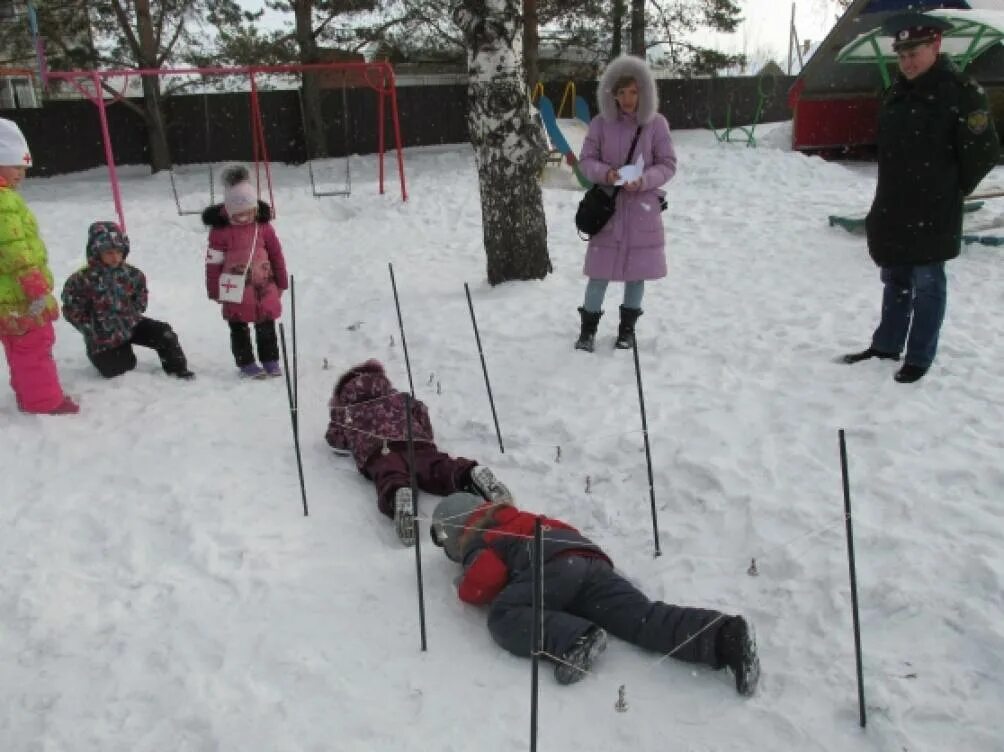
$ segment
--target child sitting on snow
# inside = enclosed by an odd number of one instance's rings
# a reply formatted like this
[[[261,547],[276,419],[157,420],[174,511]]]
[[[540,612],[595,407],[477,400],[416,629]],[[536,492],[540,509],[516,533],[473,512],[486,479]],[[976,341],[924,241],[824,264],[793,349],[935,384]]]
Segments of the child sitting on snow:
[[[137,268],[126,263],[130,248],[129,241],[116,222],[95,222],[89,227],[86,248],[87,265],[69,277],[62,290],[63,313],[66,319],[83,335],[88,359],[105,378],[113,378],[135,368],[138,363],[132,345],[147,347],[156,350],[165,373],[187,380],[194,379],[176,335],[169,324],[145,317],[148,295],[145,275]]]
[[[733,672],[738,693],[752,696],[758,683],[760,667],[752,631],[743,616],[728,616],[716,611],[654,602],[614,570],[611,560],[602,550],[566,522],[543,517],[544,632],[543,651],[556,658],[555,677],[560,684],[571,684],[583,678],[606,645],[607,631],[635,645],[688,662],[706,664],[717,670],[726,666]],[[456,493],[440,502],[434,512],[430,530],[434,543],[444,548],[447,557],[465,567],[457,595],[470,604],[489,604],[488,629],[499,646],[518,656],[532,655],[532,568],[527,543],[533,537],[536,515],[518,510],[510,504],[489,502],[467,493]]]
[[[406,396],[394,388],[379,361],[371,359],[350,369],[337,380],[330,403],[330,420],[326,435],[327,443],[339,453],[351,453],[360,472],[376,484],[378,510],[394,519],[397,535],[406,546],[414,545],[413,521],[414,511],[408,461]],[[412,400],[412,435],[414,446],[416,485],[420,490],[439,495],[447,495],[463,489],[471,489],[495,501],[511,500],[509,489],[497,479],[490,469],[470,459],[452,457],[437,448],[427,408],[420,400]]]
[[[288,287],[286,267],[281,245],[271,224],[271,207],[258,199],[245,166],[234,166],[224,171],[223,180],[227,187],[223,204],[210,206],[202,214],[203,223],[210,227],[206,265],[207,297],[222,304],[222,316],[229,323],[232,354],[242,377],[258,379],[282,376],[275,324],[281,313],[280,293]],[[253,324],[260,366],[256,362],[248,324]]]

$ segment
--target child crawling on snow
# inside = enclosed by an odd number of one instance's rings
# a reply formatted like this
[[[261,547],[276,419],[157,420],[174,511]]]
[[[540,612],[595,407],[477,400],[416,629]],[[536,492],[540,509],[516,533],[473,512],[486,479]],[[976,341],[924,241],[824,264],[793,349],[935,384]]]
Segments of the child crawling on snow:
[[[562,685],[582,680],[606,645],[608,632],[632,644],[687,662],[731,669],[739,694],[753,695],[759,678],[760,666],[752,630],[743,616],[730,616],[717,611],[651,601],[628,580],[616,572],[608,555],[569,524],[557,519],[541,518],[544,527],[543,542],[544,652],[555,659],[555,679]],[[536,514],[519,510],[508,503],[495,503],[467,493],[454,493],[439,503],[434,511],[430,530],[434,544],[443,547],[448,558],[464,566],[458,593],[461,600],[476,605],[489,604],[488,628],[495,641],[512,654],[529,657],[532,653],[533,601],[533,578],[527,541],[533,538]]]
[[[326,435],[327,443],[339,453],[352,454],[359,472],[375,482],[378,510],[394,520],[396,533],[405,546],[414,545],[413,519],[416,507],[412,498],[408,461],[406,395],[394,388],[379,361],[371,359],[351,368],[338,379],[329,402],[330,420]],[[412,400],[412,435],[414,444],[416,484],[420,490],[443,496],[469,489],[493,501],[511,501],[511,495],[507,487],[497,479],[490,469],[470,459],[453,457],[437,449],[427,407],[420,400]]]

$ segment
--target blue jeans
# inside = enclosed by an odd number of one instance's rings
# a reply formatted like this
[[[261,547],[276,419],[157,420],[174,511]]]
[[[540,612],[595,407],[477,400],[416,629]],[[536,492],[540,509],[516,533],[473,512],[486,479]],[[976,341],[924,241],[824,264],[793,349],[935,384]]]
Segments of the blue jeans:
[[[947,292],[944,261],[925,265],[888,267],[882,269],[880,277],[884,285],[881,321],[873,335],[872,347],[882,352],[899,355],[906,345],[905,363],[925,368],[929,367],[935,358],[940,330],[946,310]]]
[[[583,307],[586,311],[600,313],[608,284],[608,280],[590,278],[586,288],[585,297]],[[624,308],[639,309],[644,291],[644,280],[625,282],[624,296],[622,304]]]

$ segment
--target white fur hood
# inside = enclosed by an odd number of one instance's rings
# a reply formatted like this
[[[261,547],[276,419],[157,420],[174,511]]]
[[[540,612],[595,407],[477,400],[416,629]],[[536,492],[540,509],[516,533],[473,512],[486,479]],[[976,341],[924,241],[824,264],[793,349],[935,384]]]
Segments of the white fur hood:
[[[600,115],[609,122],[617,119],[618,111],[612,88],[617,80],[625,76],[633,77],[637,82],[639,91],[639,99],[637,112],[638,122],[643,125],[649,123],[658,111],[658,94],[655,80],[647,64],[643,59],[629,55],[621,55],[610,62],[603,73],[599,85],[597,98]]]

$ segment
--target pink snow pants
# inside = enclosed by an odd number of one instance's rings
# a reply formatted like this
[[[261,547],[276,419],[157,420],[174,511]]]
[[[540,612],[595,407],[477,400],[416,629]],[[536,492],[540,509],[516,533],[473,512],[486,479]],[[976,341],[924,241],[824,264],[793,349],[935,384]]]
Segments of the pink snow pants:
[[[10,371],[10,383],[16,397],[19,410],[32,413],[46,413],[57,407],[64,398],[52,352],[55,336],[53,324],[48,323],[21,336],[0,336]]]

